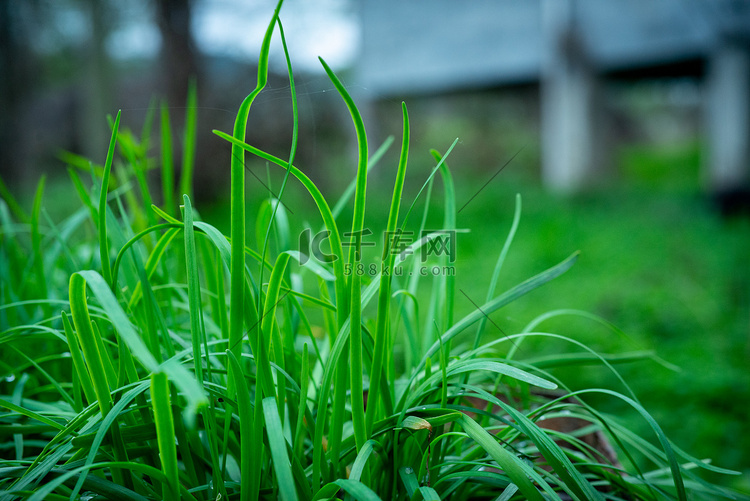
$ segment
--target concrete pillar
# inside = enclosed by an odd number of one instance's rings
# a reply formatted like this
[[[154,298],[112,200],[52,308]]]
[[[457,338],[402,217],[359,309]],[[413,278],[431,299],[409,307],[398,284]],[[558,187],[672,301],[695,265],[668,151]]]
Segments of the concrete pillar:
[[[725,37],[711,55],[708,66],[707,85],[707,107],[706,114],[709,151],[706,177],[709,190],[715,193],[729,192],[737,189],[750,180],[750,43]]]
[[[546,186],[558,192],[574,192],[590,184],[601,175],[599,131],[596,124],[598,86],[595,72],[576,27],[575,4],[573,0],[542,0],[543,29],[547,41],[542,58],[541,79],[542,177]]]

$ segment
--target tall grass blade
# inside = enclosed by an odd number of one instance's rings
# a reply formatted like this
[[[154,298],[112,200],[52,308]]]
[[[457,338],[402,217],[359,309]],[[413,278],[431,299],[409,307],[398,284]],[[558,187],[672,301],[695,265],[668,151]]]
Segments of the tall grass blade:
[[[203,324],[203,318],[200,294],[200,286],[196,254],[195,235],[193,224],[193,213],[190,199],[186,193],[183,197],[184,207],[184,240],[187,271],[189,306],[191,329],[191,334],[195,373],[199,384],[203,385],[203,362],[202,345],[206,342]],[[206,365],[210,368],[209,352],[206,344]]]
[[[189,80],[186,106],[185,125],[183,144],[182,167],[181,172],[179,193],[193,198],[193,175],[195,160],[197,125],[197,89],[196,80],[194,77]],[[146,200],[146,205],[151,205]]]
[[[121,110],[118,110],[112,129],[112,133],[105,164],[102,179],[100,194],[98,213],[98,227],[100,254],[103,276],[106,283],[113,287],[116,285],[112,281],[109,252],[109,243],[107,233],[107,225],[106,221],[107,207],[107,199],[110,175],[113,161],[121,114]]]
[[[158,446],[162,469],[167,479],[167,483],[163,492],[164,499],[179,500],[179,475],[175,437],[174,418],[170,401],[169,383],[166,374],[158,372],[151,375],[151,400],[157,434]]]
[[[364,224],[367,178],[368,144],[363,120],[353,100],[339,79],[323,59],[319,58],[324,70],[346,104],[355,128],[358,148],[358,157],[354,206],[351,235],[355,245],[350,245],[347,264],[354,271],[361,258],[359,244],[364,228]],[[343,426],[343,418],[346,394],[348,364],[344,363],[337,368],[334,386],[333,414],[329,436],[329,442],[335,469],[337,469]],[[338,328],[342,326],[352,307],[349,302],[355,293],[351,291],[354,280],[343,276],[349,294],[342,297],[342,301],[337,297],[337,312]],[[362,422],[357,422],[360,445],[364,442],[364,429],[360,429]],[[361,359],[359,365],[361,369]]]
[[[111,412],[104,416],[89,449],[85,464],[92,466],[108,432],[111,432],[115,445],[114,449],[116,464],[121,467],[112,469],[112,477],[114,482],[129,489],[133,488],[131,473],[127,467],[127,456],[121,459],[124,454],[122,450],[124,447],[122,437],[120,433],[120,428],[116,422],[124,408],[148,387],[148,381],[138,383],[134,388],[124,394],[113,406]],[[74,500],[83,486],[88,474],[88,470],[84,470],[78,479],[71,495]]]
[[[497,282],[508,252],[511,245],[520,222],[521,210],[521,196],[517,193],[515,201],[515,208],[514,215],[511,227],[502,249],[499,255],[492,275],[485,302],[489,302],[494,296],[497,285]],[[480,320],[475,336],[473,347],[475,349],[479,347],[482,335],[487,321],[486,316]]]
[[[90,375],[87,371],[81,352],[80,345],[71,325],[67,314],[63,311],[61,315],[69,351],[70,351],[73,365],[85,395],[87,402],[91,403],[96,400],[96,396]]]
[[[264,389],[265,395],[277,398],[278,391],[279,407],[283,406],[285,393],[283,380],[279,377],[280,382],[274,390],[273,378],[271,380],[271,370],[270,361],[272,360],[283,369],[283,347],[279,340],[274,338],[274,332],[276,328],[276,311],[279,304],[285,297],[279,298],[281,284],[290,255],[282,252],[278,257],[269,280],[261,326],[261,336],[257,345],[259,350],[255,355],[261,371],[258,377],[260,387]]]
[[[147,465],[113,461],[86,465],[72,470],[65,469],[53,470],[51,473],[54,478],[26,499],[30,501],[59,500],[60,501],[71,498],[53,494],[56,489],[76,478],[86,478],[86,482],[82,484],[90,493],[104,497],[105,499],[135,501],[148,501],[148,498],[137,493],[132,490],[112,482],[96,477],[83,477],[89,470],[96,468],[100,469],[113,468],[128,468],[134,471],[139,471],[161,480],[160,476],[161,472]],[[185,490],[182,494],[188,494],[188,499],[192,497]]]
[[[174,183],[174,166],[173,155],[172,134],[170,121],[169,110],[166,102],[162,101],[160,105],[160,122],[161,144],[161,165],[162,201],[166,212],[170,214],[175,214]]]
[[[266,431],[274,470],[278,485],[280,498],[284,501],[293,501],[298,499],[292,474],[287,448],[287,444],[282,431],[282,425],[275,399],[274,397],[268,397],[263,399],[262,405]]]
[[[244,252],[246,239],[245,232],[246,219],[245,208],[245,187],[244,176],[245,168],[244,151],[237,145],[233,143],[231,154],[231,170],[230,207],[231,243],[229,348],[239,361],[242,348],[240,343],[243,336],[243,324],[244,316],[242,311],[245,306],[245,265]],[[241,102],[236,118],[233,131],[233,138],[240,142],[244,141],[246,133],[247,123],[250,108],[256,97],[266,85],[268,76],[268,60],[271,38],[283,0],[279,0],[271,21],[266,30],[261,47],[258,63],[256,88]]]
[[[443,342],[449,341],[457,334],[470,325],[493,312],[561,275],[570,269],[577,260],[579,253],[576,252],[558,264],[539,274],[525,281],[483,305],[480,310],[472,312],[454,325],[443,335]],[[431,356],[438,351],[439,346],[437,341],[426,353],[424,357]]]
[[[388,218],[383,258],[381,262],[381,270],[377,312],[377,320],[370,379],[371,383],[366,421],[367,438],[371,437],[372,427],[380,400],[380,385],[383,369],[383,361],[387,340],[387,333],[389,326],[389,314],[391,295],[391,281],[400,232],[396,231],[405,175],[408,161],[410,138],[410,132],[408,112],[405,103],[402,103],[403,125],[403,132],[402,145]],[[387,415],[392,414],[392,406],[389,394],[382,399]]]
[[[455,190],[452,176],[448,165],[443,159],[439,152],[433,149],[431,153],[440,166],[440,172],[443,180],[444,190],[444,214],[443,231],[456,232],[456,213]],[[453,325],[455,294],[455,274],[450,273],[436,277],[439,284],[439,289],[444,292],[442,299],[442,306],[444,311],[443,324],[443,331]],[[445,263],[446,259],[446,255],[441,253],[441,260]],[[446,351],[450,352],[450,343]],[[455,239],[455,232],[453,235]],[[445,284],[443,288],[442,283]]]
[[[482,394],[483,398],[504,410],[513,420],[523,434],[533,441],[547,462],[557,474],[569,493],[580,499],[597,500],[605,499],[584,478],[571,462],[558,444],[524,414],[486,392],[477,390]]]
[[[323,59],[319,58],[324,70],[344,101],[351,116],[355,129],[358,148],[358,158],[354,206],[352,226],[352,234],[356,235],[362,232],[364,225],[365,204],[367,180],[368,147],[366,133],[363,120],[359,111],[350,95],[339,79]],[[355,258],[361,251],[356,245],[351,245],[347,262],[351,265],[355,262]],[[342,308],[339,324],[339,328],[343,322],[342,318],[349,314],[343,305],[337,305]]]
[[[261,265],[259,271],[260,281],[263,281],[263,267],[262,263],[265,261],[272,226],[279,213],[279,226],[283,225],[286,221],[285,213],[282,208],[281,201],[289,178],[290,172],[289,166],[292,165],[296,154],[299,126],[299,122],[295,84],[292,66],[288,50],[283,26],[280,19],[277,19],[289,77],[293,124],[292,127],[292,138],[288,164],[276,203],[272,207],[272,212],[269,219],[265,225],[258,225],[259,230],[265,227],[265,235],[262,239],[258,237],[258,243],[262,242]],[[289,232],[279,227],[278,235],[285,236]],[[282,243],[280,247],[285,251],[288,247],[288,243]],[[263,313],[259,310],[258,314],[259,316]]]
[[[105,363],[103,359],[106,355],[99,352],[99,345],[96,340],[88,308],[86,297],[86,281],[83,275],[76,273],[71,276],[69,291],[71,313],[83,352],[101,413],[106,416],[111,407],[110,391],[107,383],[108,379],[105,369]]]
[[[367,440],[367,434],[365,424],[365,413],[363,393],[363,383],[364,375],[363,371],[362,348],[361,307],[361,276],[354,271],[352,278],[351,316],[350,351],[350,379],[352,418],[357,451],[361,452]],[[375,402],[371,400],[369,405],[373,406]]]
[[[34,257],[34,265],[40,297],[48,298],[47,283],[44,267],[44,261],[41,249],[42,236],[39,228],[42,199],[44,190],[46,176],[43,175],[38,184],[34,199],[31,220],[31,229],[32,245]]]
[[[300,379],[300,391],[297,416],[297,421],[293,438],[293,444],[295,448],[295,454],[301,458],[302,452],[304,446],[305,420],[305,416],[308,412],[307,402],[310,384],[309,367],[308,344],[304,342],[301,362]]]
[[[240,488],[240,501],[251,501],[253,492],[258,492],[259,486],[252,484],[254,478],[252,474],[252,448],[260,445],[252,443],[253,433],[253,411],[250,396],[250,391],[238,360],[234,356],[231,351],[227,350],[229,377],[234,380],[233,385],[236,390],[240,427],[240,441],[241,445],[240,466],[241,473]]]

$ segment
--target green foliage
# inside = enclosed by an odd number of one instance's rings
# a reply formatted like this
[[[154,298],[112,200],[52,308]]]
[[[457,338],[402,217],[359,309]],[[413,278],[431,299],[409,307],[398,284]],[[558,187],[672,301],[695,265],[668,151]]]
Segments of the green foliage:
[[[359,152],[355,182],[335,210],[295,161],[296,129],[288,161],[245,143],[249,108],[266,83],[270,38],[279,22],[280,1],[264,39],[256,88],[241,105],[232,135],[216,132],[232,144],[231,228],[228,237],[198,217],[190,198],[195,123],[194,86],[190,93],[183,166],[181,219],[176,218],[169,118],[165,107],[161,108],[164,207],[153,206],[144,175],[148,139],[119,130],[120,113],[112,124],[112,139],[104,169],[76,162],[92,175],[89,187],[71,170],[82,207],[63,223],[45,228],[41,220],[44,180],[40,185],[29,217],[3,188],[0,275],[0,347],[4,355],[0,367],[0,499],[78,499],[95,494],[108,499],[362,499],[638,499],[737,498],[742,496],[706,482],[700,473],[735,474],[685,454],[673,444],[623,381],[625,394],[603,388],[572,392],[546,367],[597,363],[619,378],[611,356],[602,356],[575,340],[535,329],[546,317],[522,330],[482,343],[482,335],[492,314],[566,272],[577,261],[577,253],[496,295],[499,279],[520,219],[520,197],[484,303],[457,320],[454,296],[458,286],[444,254],[434,264],[442,275],[424,278],[419,250],[433,244],[436,232],[425,225],[436,172],[443,182],[442,230],[456,230],[456,193],[446,159],[456,142],[442,155],[433,150],[435,165],[416,198],[425,193],[424,214],[416,229],[421,238],[396,247],[385,237],[381,260],[370,268],[357,250],[343,231],[342,208],[353,194],[352,234],[366,230],[367,172],[384,150],[370,158],[365,128],[354,101],[330,67],[322,65],[353,117]],[[318,209],[311,223],[326,228],[331,262],[318,262],[298,248],[282,203],[287,181],[297,179]],[[255,219],[259,251],[246,244],[245,155],[249,153],[285,169],[279,199],[265,200]],[[410,144],[408,112],[402,104],[403,137],[389,213],[379,224],[391,235],[409,232],[408,219],[418,200],[414,200],[399,223]],[[620,420],[590,406],[584,397],[603,394],[632,407],[656,442],[628,431]],[[567,342],[576,351],[545,358],[517,348],[536,339]],[[296,99],[290,60],[287,56],[293,103]],[[115,144],[119,144],[123,161],[115,161]],[[633,352],[621,358],[629,360],[647,357]]]

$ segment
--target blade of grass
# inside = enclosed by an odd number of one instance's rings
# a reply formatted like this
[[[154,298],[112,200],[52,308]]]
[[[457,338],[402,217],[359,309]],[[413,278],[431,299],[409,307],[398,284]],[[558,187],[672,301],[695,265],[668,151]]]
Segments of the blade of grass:
[[[190,199],[186,193],[183,197],[184,209],[184,240],[187,271],[188,293],[192,343],[195,372],[199,385],[203,386],[203,356],[206,358],[207,367],[210,367],[209,353],[207,344],[204,356],[201,344],[206,344],[206,339],[203,322],[202,308],[200,294],[200,286],[197,261],[193,220],[193,213]]]
[[[54,470],[49,473],[55,477],[28,497],[28,501],[38,501],[54,499],[71,499],[67,497],[55,498],[53,492],[61,486],[95,468],[103,469],[108,468],[121,468],[139,471],[160,479],[161,472],[150,466],[136,463],[126,463],[113,461],[91,464],[70,470],[64,469]],[[113,500],[146,501],[150,498],[141,495],[132,490],[92,475],[88,477],[83,485],[88,491]],[[187,495],[194,500],[186,490],[182,493]]]
[[[282,397],[284,393],[282,389],[284,385],[280,384],[275,391],[271,374],[270,361],[272,360],[283,368],[283,346],[278,342],[272,342],[276,319],[276,310],[278,305],[285,297],[279,298],[280,287],[289,258],[289,254],[283,253],[278,256],[269,280],[261,327],[261,338],[257,344],[260,353],[256,353],[256,360],[260,367],[261,372],[257,377],[261,380],[257,383],[264,391],[266,396],[272,396],[278,399],[279,407],[282,408],[284,401]]]
[[[496,263],[488,290],[485,302],[489,302],[494,297],[498,279],[511,244],[513,240],[520,221],[521,211],[521,196],[517,193],[515,201],[515,210],[512,225]],[[479,322],[474,340],[473,349],[479,348],[481,337],[487,321],[487,317],[483,317]]]
[[[138,383],[123,395],[112,408],[112,411],[103,417],[92,443],[85,462],[85,466],[80,475],[71,494],[71,498],[75,499],[78,494],[83,487],[88,476],[89,467],[93,465],[99,451],[100,447],[108,433],[111,432],[114,443],[122,442],[122,437],[120,433],[120,429],[116,422],[122,411],[139,395],[148,388],[149,383],[145,381]],[[115,475],[115,473],[122,471],[128,475],[124,478],[131,479],[132,472],[128,466],[131,464],[127,459],[118,459],[118,447],[116,444],[115,451],[116,463],[111,463],[113,466],[113,481],[119,485],[123,485],[122,480],[117,479],[123,475]],[[129,489],[133,489],[132,482],[129,484],[123,484]]]
[[[64,426],[51,419],[48,418],[41,414],[24,408],[14,404],[0,397],[0,406],[41,422],[60,430],[64,430]]]
[[[158,446],[162,470],[167,480],[163,493],[164,499],[179,500],[179,475],[175,434],[174,419],[170,402],[169,382],[166,374],[158,372],[151,375],[151,400],[156,428]]]
[[[165,211],[170,214],[175,214],[174,183],[174,169],[172,139],[169,111],[166,101],[162,100],[160,106],[160,127],[161,149],[161,172],[162,194],[162,201]]]
[[[57,392],[60,398],[72,407],[75,405],[73,399],[62,387],[59,382],[46,371],[33,359],[29,357],[24,353],[16,348],[17,347],[11,345],[9,348],[18,355],[21,359],[26,360],[29,365],[34,367],[40,375],[50,383]]]
[[[259,486],[253,485],[252,464],[252,448],[258,444],[252,444],[253,426],[253,411],[250,399],[250,391],[239,363],[230,350],[226,351],[229,363],[229,377],[234,380],[233,386],[236,390],[238,410],[239,414],[241,450],[240,463],[241,476],[240,483],[240,501],[250,501],[252,498],[251,494],[258,491]]]
[[[109,243],[107,235],[106,210],[110,175],[113,161],[116,142],[119,126],[121,114],[121,110],[118,110],[112,129],[112,133],[104,168],[100,193],[98,216],[99,216],[98,225],[100,256],[104,280],[111,287],[115,287],[112,278],[109,255]]]
[[[507,364],[493,361],[478,359],[470,359],[452,363],[447,368],[447,375],[448,377],[460,374],[473,372],[482,373],[491,373],[502,374],[517,380],[546,389],[552,390],[557,389],[557,385],[553,382]],[[429,388],[435,387],[437,382],[443,380],[443,374],[442,372],[433,374],[423,382],[417,388],[407,399],[407,408],[412,407],[413,399],[418,397],[424,395]]]
[[[231,239],[223,234],[213,226],[203,221],[194,221],[195,227],[207,235],[214,244],[220,251],[223,259],[227,262],[227,264],[231,263]],[[258,262],[263,262],[267,269],[271,269],[272,265],[266,261],[262,261],[261,256],[258,252],[245,245],[245,253]],[[152,206],[152,210],[167,221],[181,226],[184,224],[171,216],[167,214],[156,206]]]
[[[90,376],[87,371],[81,352],[79,343],[68,318],[68,315],[63,311],[61,314],[64,330],[68,344],[68,348],[70,352],[74,367],[77,374],[87,401],[91,403],[96,400],[96,396]]]
[[[71,313],[76,330],[90,376],[102,415],[106,415],[109,411],[111,406],[110,393],[107,382],[108,380],[104,365],[103,356],[99,351],[88,310],[86,296],[86,280],[80,273],[71,275],[69,291]]]
[[[362,358],[361,299],[361,277],[355,271],[352,275],[351,322],[350,343],[350,362],[351,366],[350,375],[351,400],[352,418],[357,452],[361,451],[367,440],[367,434],[365,424],[365,413],[363,393],[363,382],[364,376]],[[374,401],[369,400],[370,406],[375,405]]]
[[[187,195],[193,198],[193,173],[195,160],[196,142],[197,100],[197,87],[195,77],[189,79],[186,105],[185,128],[183,142],[183,148],[182,165],[180,181],[180,194]],[[144,204],[149,206],[149,203]]]
[[[297,500],[298,498],[293,479],[287,448],[287,444],[283,433],[281,420],[278,413],[278,408],[274,397],[266,397],[262,401],[266,432],[268,440],[276,481],[278,484],[280,498],[284,501],[290,501]]]
[[[453,180],[448,165],[443,159],[442,155],[436,150],[432,149],[430,152],[439,165],[444,187],[444,214],[443,231],[453,231],[453,238],[455,238],[456,222],[456,214],[455,191]],[[445,286],[439,286],[440,290],[444,292],[444,303],[443,307],[445,316],[443,319],[443,331],[453,325],[455,294],[455,274],[448,274],[436,278],[443,279]],[[450,343],[446,351],[451,352]],[[440,258],[445,259],[444,253]]]
[[[136,180],[141,197],[142,204],[135,201],[135,190],[130,192],[134,202],[131,207],[137,215],[137,220],[142,224],[147,224],[152,218],[146,209],[152,204],[152,200],[146,176],[147,175],[148,161],[147,154],[148,146],[148,142],[139,144],[134,135],[129,132],[128,133],[119,135],[119,142],[121,154],[125,157],[132,173]],[[148,122],[153,119],[153,106],[150,106],[147,112],[146,122]],[[150,124],[146,123],[144,128],[150,128]],[[126,183],[129,182],[126,176],[123,176]]]
[[[350,325],[348,319],[343,328],[337,335],[328,355],[318,392],[318,403],[317,407],[318,415],[315,426],[315,433],[313,441],[313,491],[315,491],[321,486],[321,478],[324,473],[323,468],[324,457],[323,444],[323,439],[330,396],[329,392],[332,384],[336,366],[338,365],[341,354],[346,347],[349,336],[348,326]]]
[[[76,270],[81,268],[72,248],[72,235],[81,227],[87,216],[86,210],[81,208],[67,218],[59,225],[54,222],[45,209],[41,209],[46,221],[51,235],[52,243],[48,246],[47,250],[44,254],[44,266],[48,269],[52,269],[60,258],[64,258],[65,265],[60,265],[68,274],[72,274]]]
[[[20,406],[23,401],[23,391],[27,381],[28,381],[29,377],[28,373],[23,373],[16,383],[11,396],[12,401],[14,405]],[[13,440],[13,444],[15,451],[15,457],[16,461],[22,461],[24,456],[24,435],[20,433],[14,433],[12,436]],[[22,353],[16,350],[17,353]]]
[[[299,121],[295,85],[292,65],[290,59],[283,26],[280,18],[277,18],[280,36],[285,57],[290,86],[290,92],[292,108],[292,117],[293,121],[292,130],[292,138],[288,162],[284,178],[277,198],[277,202],[273,205],[271,214],[267,224],[263,226],[259,225],[258,228],[265,228],[265,235],[263,239],[258,239],[259,243],[262,242],[261,265],[259,271],[259,279],[262,284],[263,280],[263,266],[268,248],[270,232],[275,221],[280,225],[286,222],[286,213],[282,210],[279,214],[279,210],[282,206],[281,201],[289,178],[290,172],[289,166],[293,164],[296,153],[298,137]],[[286,236],[286,232],[279,228],[277,235],[281,235]],[[280,250],[287,250],[288,244],[282,244]],[[259,305],[258,316],[262,315],[259,301]]]
[[[209,357],[209,350],[205,333],[200,293],[200,285],[196,253],[192,206],[188,195],[183,195],[184,209],[184,226],[185,258],[187,269],[189,310],[191,323],[191,336],[195,371],[198,385],[202,389],[204,384],[203,367],[203,358],[201,344],[205,347],[205,357],[209,380],[211,376],[211,361]],[[218,453],[218,435],[211,432],[216,426],[213,416],[213,407],[203,409],[204,425],[206,429],[206,438],[213,468],[212,477],[212,484],[215,484],[220,496],[226,496],[226,489],[220,473]]]
[[[278,199],[270,198],[263,201],[258,209],[255,226],[256,226],[256,240],[261,247],[266,247],[270,245],[271,231],[275,228],[274,233],[276,237],[277,251],[281,252],[290,248],[289,227],[288,217],[284,208]],[[259,269],[259,280],[263,283],[263,275]],[[264,249],[266,252],[261,254],[263,262],[268,249]]]
[[[230,298],[229,347],[239,361],[241,354],[242,346],[240,342],[243,337],[243,324],[244,316],[242,311],[245,306],[245,243],[246,239],[245,230],[246,223],[245,204],[245,169],[244,150],[233,142],[231,154],[230,220],[231,232]],[[261,47],[258,63],[256,88],[241,102],[236,118],[233,131],[233,138],[242,143],[245,139],[249,110],[256,97],[266,85],[268,76],[268,60],[271,38],[283,0],[279,0],[272,18],[266,30]]]
[[[104,415],[90,448],[85,462],[86,466],[93,464],[96,459],[99,449],[108,433],[111,433],[112,441],[114,445],[114,454],[117,464],[125,465],[129,463],[119,425],[117,421],[123,409],[127,407],[133,399],[137,398],[148,387],[148,382],[139,382],[119,399],[111,408],[110,412]],[[132,490],[133,484],[132,472],[127,468],[114,468],[112,472],[112,479],[116,483]],[[70,498],[75,499],[78,493],[83,486],[89,470],[85,470],[80,476],[76,483]]]
[[[184,223],[162,223],[147,228],[131,238],[123,245],[117,255],[113,265],[113,280],[117,280],[122,261],[125,257],[126,251],[140,240],[150,233],[166,229],[168,229],[160,238],[152,250],[145,265],[146,278],[151,278],[156,269],[156,266],[171,242],[177,234],[179,229],[184,227]],[[132,310],[141,299],[143,293],[141,284],[139,282],[130,298],[128,307]]]
[[[44,264],[41,249],[41,243],[42,237],[39,226],[42,200],[44,189],[46,176],[43,175],[38,184],[34,199],[31,220],[31,234],[34,259],[34,265],[40,297],[48,298],[47,285],[47,280],[45,275]]]
[[[303,452],[304,443],[305,423],[305,415],[307,412],[307,401],[309,390],[309,366],[308,345],[305,341],[303,345],[303,350],[301,359],[300,384],[300,390],[297,416],[297,420],[293,437],[293,442],[296,455],[301,457]]]
[[[357,455],[353,464],[348,478],[358,482],[365,472],[365,467],[369,458],[376,452],[376,448],[379,448],[379,443],[375,440],[370,439],[366,441],[364,445],[358,449]]]
[[[111,410],[112,404],[108,381],[114,382],[113,375],[109,374],[107,369],[111,364],[111,360],[102,343],[95,324],[92,324],[88,309],[86,297],[86,280],[84,276],[84,272],[72,274],[70,281],[69,290],[71,313],[77,331],[91,379],[94,384],[94,389],[102,416],[105,417]],[[115,459],[119,461],[127,461],[127,455],[121,438],[119,434],[119,429],[116,425],[113,429],[115,444]],[[132,480],[129,475],[125,476],[118,470],[113,470],[113,480],[131,489]],[[99,274],[92,272],[100,280],[97,284],[114,299],[108,285],[103,280]]]
[[[406,490],[407,496],[411,499],[419,488],[419,483],[417,479],[413,468],[406,466],[398,469],[399,476]]]
[[[354,206],[351,234],[359,244],[358,235],[362,234],[364,226],[367,178],[368,147],[365,128],[361,115],[353,100],[337,76],[320,56],[319,61],[345,103],[352,119],[355,129],[358,148],[358,157]],[[332,410],[331,427],[329,431],[329,445],[334,464],[335,471],[338,467],[342,434],[349,365],[345,359],[342,364],[337,368],[334,385],[334,397]],[[348,303],[353,296],[353,278],[343,277],[349,294],[343,296],[344,302],[337,301],[338,328],[340,328],[353,306]],[[347,264],[353,271],[360,259],[360,248],[356,245],[350,245]],[[360,444],[364,443],[364,429],[357,429]],[[361,358],[359,362],[360,373],[356,377],[362,378]],[[358,411],[357,428],[361,425]]]
[[[320,62],[331,81],[344,101],[351,116],[355,129],[358,148],[358,158],[352,230],[352,234],[356,235],[362,232],[364,223],[367,177],[368,147],[365,127],[359,110],[348,92],[337,76],[323,59],[319,57]],[[352,245],[349,250],[348,262],[351,266],[355,261],[355,255],[359,255],[361,250]],[[348,316],[348,312],[344,308],[341,315]]]
[[[370,392],[368,398],[368,407],[366,417],[366,438],[371,437],[372,427],[380,400],[380,383],[382,376],[383,360],[389,323],[389,318],[391,282],[393,267],[396,255],[389,239],[393,236],[398,237],[396,230],[408,159],[410,139],[410,132],[408,112],[405,103],[402,103],[403,127],[402,145],[388,219],[383,258],[381,265],[380,285],[378,299],[376,331],[373,358],[370,373]],[[390,398],[383,398],[383,402],[387,415],[392,414],[392,406]]]

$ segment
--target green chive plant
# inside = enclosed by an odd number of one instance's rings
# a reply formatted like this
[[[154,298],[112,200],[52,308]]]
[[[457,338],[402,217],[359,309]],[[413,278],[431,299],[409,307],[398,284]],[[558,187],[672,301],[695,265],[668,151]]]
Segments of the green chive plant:
[[[231,144],[231,232],[227,236],[198,217],[191,200],[195,131],[195,84],[190,87],[181,179],[176,184],[168,107],[160,107],[162,187],[162,207],[154,205],[147,178],[152,110],[139,137],[120,127],[120,112],[111,122],[111,141],[103,167],[71,158],[69,174],[82,206],[62,223],[53,222],[43,209],[44,178],[40,183],[29,215],[1,185],[0,316],[0,499],[236,500],[410,499],[686,499],[690,496],[735,499],[742,496],[702,480],[700,470],[734,474],[684,453],[669,441],[623,380],[621,391],[596,388],[571,392],[548,371],[555,366],[597,360],[617,375],[609,359],[568,338],[543,331],[545,320],[570,312],[545,313],[521,331],[482,343],[492,313],[570,269],[577,255],[499,294],[495,288],[520,218],[520,200],[483,304],[462,319],[453,318],[457,278],[443,259],[424,296],[420,251],[456,229],[455,195],[446,157],[434,151],[435,165],[414,201],[407,205],[402,198],[410,141],[408,112],[403,104],[403,134],[386,231],[384,250],[377,266],[365,265],[359,248],[346,238],[364,234],[368,169],[381,158],[389,142],[371,156],[360,112],[332,68],[320,61],[352,117],[358,144],[357,174],[350,188],[334,207],[302,169],[294,165],[298,118],[293,74],[279,13],[280,1],[265,34],[259,60],[257,86],[240,105],[233,133],[215,132]],[[270,38],[279,29],[288,67],[294,125],[289,156],[279,158],[245,142],[249,109],[266,84]],[[328,247],[327,258],[319,262],[308,249],[296,248],[283,200],[287,183],[301,183],[314,202]],[[256,217],[260,248],[246,246],[245,160],[249,153],[284,171],[279,194],[262,205]],[[428,200],[438,172],[444,188],[443,229],[428,232],[423,215],[415,241],[400,241],[423,193]],[[613,417],[585,403],[592,394],[626,401],[650,426],[657,441],[634,435]],[[518,347],[531,336],[563,339],[574,352],[537,360],[524,359]],[[341,212],[354,197],[350,232],[343,231]]]

